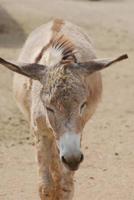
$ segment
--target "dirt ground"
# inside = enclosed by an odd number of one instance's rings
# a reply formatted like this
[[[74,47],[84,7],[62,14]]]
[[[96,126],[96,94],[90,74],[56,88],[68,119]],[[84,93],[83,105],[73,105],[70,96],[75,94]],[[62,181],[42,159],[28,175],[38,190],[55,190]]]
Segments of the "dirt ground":
[[[104,88],[102,101],[99,106],[94,116],[85,128],[82,147],[85,155],[85,159],[75,177],[75,195],[74,200],[134,200],[134,65],[134,0],[104,0],[100,1],[76,0],[27,0],[0,0],[0,56],[10,59],[16,59],[25,40],[29,32],[41,24],[46,22],[55,17],[59,17],[73,22],[84,28],[89,34],[93,40],[98,56],[99,57],[117,56],[121,53],[128,53],[130,59],[110,68],[102,72],[103,82]],[[30,136],[28,126],[23,117],[16,106],[15,102],[12,95],[12,73],[0,66],[0,200],[29,200],[38,199],[37,188],[37,168],[35,160],[35,148],[33,144],[33,140]]]

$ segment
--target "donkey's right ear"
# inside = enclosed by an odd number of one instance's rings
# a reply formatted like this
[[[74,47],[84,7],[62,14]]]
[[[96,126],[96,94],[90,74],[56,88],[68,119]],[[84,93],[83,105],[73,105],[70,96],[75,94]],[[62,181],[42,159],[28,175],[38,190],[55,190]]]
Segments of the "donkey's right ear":
[[[4,58],[0,58],[0,64],[15,72],[23,75],[36,80],[41,80],[44,75],[45,75],[46,71],[46,67],[43,65],[38,64],[34,63],[12,63],[3,59]]]

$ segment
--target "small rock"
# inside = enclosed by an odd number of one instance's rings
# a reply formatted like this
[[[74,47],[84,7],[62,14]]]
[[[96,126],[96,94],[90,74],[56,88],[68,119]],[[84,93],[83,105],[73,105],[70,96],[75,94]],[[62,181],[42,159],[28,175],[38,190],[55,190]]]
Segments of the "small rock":
[[[105,169],[104,167],[103,171],[107,171],[106,167]]]
[[[94,180],[94,177],[90,177],[90,179]]]
[[[115,151],[115,156],[118,156],[120,154],[116,152]]]

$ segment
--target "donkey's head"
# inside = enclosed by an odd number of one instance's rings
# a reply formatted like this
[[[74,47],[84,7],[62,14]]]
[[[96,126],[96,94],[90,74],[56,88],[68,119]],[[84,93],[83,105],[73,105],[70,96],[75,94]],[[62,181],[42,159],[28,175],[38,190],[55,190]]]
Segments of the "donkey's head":
[[[91,113],[89,113],[90,107],[92,106],[90,101],[92,93],[89,89],[86,81],[91,74],[97,71],[107,67],[114,63],[122,60],[127,58],[127,55],[123,55],[115,59],[95,59],[88,62],[82,63],[68,63],[53,67],[54,68],[49,68],[43,65],[37,64],[36,63],[30,64],[16,63],[12,63],[0,58],[0,63],[8,68],[13,71],[26,76],[35,80],[39,80],[42,85],[41,100],[43,104],[46,111],[46,117],[48,125],[53,131],[54,135],[55,135],[60,153],[60,157],[65,166],[72,170],[76,170],[83,159],[83,155],[80,149],[81,138],[81,134],[84,126]]]

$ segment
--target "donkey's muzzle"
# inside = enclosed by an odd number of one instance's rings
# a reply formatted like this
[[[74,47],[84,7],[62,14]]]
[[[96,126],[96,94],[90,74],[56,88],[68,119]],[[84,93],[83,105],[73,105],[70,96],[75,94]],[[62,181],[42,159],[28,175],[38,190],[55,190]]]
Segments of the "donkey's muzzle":
[[[65,166],[69,169],[73,171],[77,170],[78,169],[81,162],[83,161],[84,157],[82,153],[81,152],[78,156],[77,154],[77,158],[76,156],[74,157],[75,156],[70,157],[62,156],[62,161]]]

